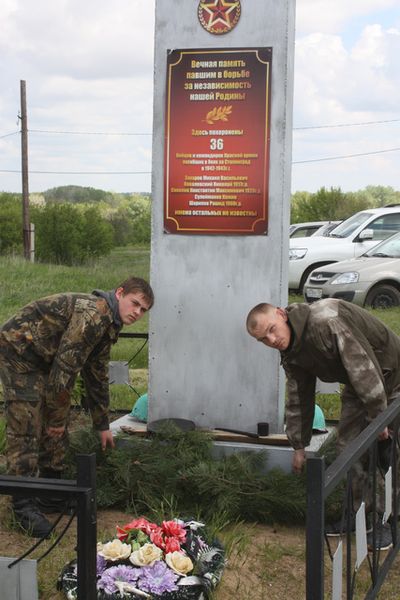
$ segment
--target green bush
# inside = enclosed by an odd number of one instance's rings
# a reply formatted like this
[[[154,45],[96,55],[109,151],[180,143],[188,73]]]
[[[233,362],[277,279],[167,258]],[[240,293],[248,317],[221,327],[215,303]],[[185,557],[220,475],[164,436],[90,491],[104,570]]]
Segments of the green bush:
[[[0,193],[0,254],[9,254],[15,252],[22,252],[22,243],[23,239],[22,234],[22,203],[21,196],[17,194],[4,193]]]
[[[112,227],[101,215],[100,211],[94,207],[90,207],[85,209],[82,215],[81,240],[81,246],[86,258],[95,258],[109,254],[113,246],[113,231]]]
[[[82,264],[90,259],[109,254],[112,246],[112,228],[102,217],[98,208],[91,207],[83,210],[69,204],[51,204],[47,206],[36,208],[32,212],[32,216],[35,223],[35,234],[36,256],[39,261],[70,265]]]
[[[150,243],[151,233],[151,204],[150,197],[139,195],[133,195],[123,201],[122,205],[108,214],[107,219],[113,228],[114,238],[114,245],[121,246],[135,244],[146,244]]]
[[[86,187],[73,185],[68,185],[49,189],[44,192],[43,193],[46,203],[91,203],[110,202],[112,199],[112,193],[102,190],[90,187]]]

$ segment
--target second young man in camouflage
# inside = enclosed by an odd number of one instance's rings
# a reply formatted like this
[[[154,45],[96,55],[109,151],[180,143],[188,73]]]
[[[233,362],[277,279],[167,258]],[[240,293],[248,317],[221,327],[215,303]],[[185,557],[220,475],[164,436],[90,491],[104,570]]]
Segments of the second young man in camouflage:
[[[68,441],[67,428],[71,394],[77,375],[81,373],[85,386],[87,403],[92,417],[94,428],[98,431],[103,449],[114,444],[108,418],[109,400],[108,366],[111,347],[116,341],[123,325],[130,325],[142,317],[153,306],[154,296],[150,285],[141,278],[131,277],[109,292],[95,290],[92,294],[74,293],[61,293],[32,302],[23,308],[0,328],[0,377],[2,381],[6,412],[7,462],[8,474],[24,476],[60,477]],[[20,526],[34,537],[45,537],[52,526],[40,510],[40,502],[32,497],[13,497],[13,506],[15,517]]]
[[[339,382],[344,384],[341,396],[341,415],[338,427],[338,447],[340,451],[353,439],[400,393],[400,338],[369,312],[353,304],[338,299],[324,299],[312,304],[296,303],[284,309],[265,303],[254,306],[247,318],[247,331],[257,340],[279,351],[281,355],[281,363],[287,376],[286,433],[294,450],[292,467],[295,472],[301,471],[305,461],[305,447],[310,443],[314,413],[316,378],[329,382]],[[368,475],[361,463],[356,466],[353,489],[355,503],[357,507],[368,485],[367,480]],[[387,427],[379,436],[382,440],[388,438],[389,432]]]

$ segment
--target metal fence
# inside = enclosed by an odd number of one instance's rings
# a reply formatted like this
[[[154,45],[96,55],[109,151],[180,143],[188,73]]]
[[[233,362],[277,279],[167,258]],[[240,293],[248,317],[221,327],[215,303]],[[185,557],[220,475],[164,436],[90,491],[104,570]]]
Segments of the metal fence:
[[[345,600],[353,600],[356,579],[359,566],[353,558],[354,546],[352,539],[353,500],[352,489],[352,468],[361,457],[368,457],[370,489],[372,493],[372,552],[367,555],[370,578],[370,586],[365,596],[365,600],[373,600],[377,595],[400,548],[400,542],[398,534],[398,493],[397,488],[399,453],[400,398],[398,398],[349,444],[326,470],[324,457],[312,457],[307,460],[307,512],[306,535],[306,600],[323,600],[325,575],[324,552],[325,544],[327,545],[330,559],[333,560],[330,544],[325,533],[325,501],[340,485],[343,489],[342,508],[346,554],[345,567]],[[392,438],[387,467],[391,468],[391,508],[390,525],[393,547],[386,553],[376,548],[376,543],[379,538],[378,527],[379,526],[377,496],[379,492],[379,470],[383,470],[378,458],[378,435],[389,423],[392,434]],[[338,595],[333,588],[332,598],[342,598],[342,594]]]
[[[45,498],[50,496],[68,500],[77,500],[76,512],[77,520],[77,566],[78,570],[77,577],[78,581],[77,596],[78,600],[96,600],[97,596],[96,583],[96,550],[97,524],[95,490],[96,463],[95,455],[77,455],[77,480],[65,480],[25,477],[20,477],[5,475],[0,476],[0,494],[12,495],[17,494],[25,494]],[[25,553],[9,565],[11,569],[41,544],[44,539],[40,539]],[[59,541],[66,530],[65,529],[41,558],[46,557]],[[62,515],[53,525],[56,526]]]

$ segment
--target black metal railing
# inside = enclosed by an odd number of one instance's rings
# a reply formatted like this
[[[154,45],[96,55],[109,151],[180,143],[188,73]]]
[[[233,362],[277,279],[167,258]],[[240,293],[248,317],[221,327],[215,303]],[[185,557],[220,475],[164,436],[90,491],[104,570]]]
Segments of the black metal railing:
[[[400,419],[400,398],[396,398],[378,417],[363,430],[359,436],[346,446],[334,462],[326,470],[324,457],[310,457],[307,461],[307,511],[306,534],[306,600],[323,600],[325,571],[324,562],[324,550],[326,542],[331,560],[332,555],[325,532],[325,503],[330,494],[345,482],[343,509],[343,528],[346,541],[346,600],[352,600],[354,596],[355,577],[357,573],[352,560],[352,542],[351,535],[353,514],[352,468],[361,457],[368,456],[369,481],[372,498],[371,510],[372,520],[372,553],[368,557],[371,584],[364,600],[373,600],[377,595],[400,548],[400,540],[398,534],[398,503],[399,495],[397,489],[399,453],[398,446]],[[388,466],[392,466],[392,500],[390,524],[393,545],[386,555],[385,559],[381,561],[382,556],[379,547],[377,494],[378,494],[377,475],[380,466],[378,455],[378,434],[390,424],[392,439]]]
[[[97,525],[95,487],[96,464],[95,455],[77,455],[77,480],[68,480],[22,477],[4,475],[0,476],[0,493],[5,495],[22,494],[44,498],[51,496],[66,500],[77,500],[77,505],[76,511],[77,521],[77,600],[96,600],[97,596],[96,583],[96,549]],[[35,545],[8,566],[12,568],[41,544],[44,539],[40,539]],[[66,530],[65,528],[61,535],[44,554],[41,558],[47,555],[58,542]],[[55,522],[54,527],[60,521],[61,517]]]

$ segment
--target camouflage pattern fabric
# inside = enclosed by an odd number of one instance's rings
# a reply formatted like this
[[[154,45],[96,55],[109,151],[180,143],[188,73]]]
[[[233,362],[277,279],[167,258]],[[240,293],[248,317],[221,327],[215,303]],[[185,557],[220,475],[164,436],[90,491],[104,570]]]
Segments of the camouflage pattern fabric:
[[[311,440],[314,410],[316,377],[324,381],[345,383],[341,395],[342,408],[338,429],[338,450],[343,450],[348,442],[356,438],[360,433],[400,392],[400,338],[385,326],[381,321],[365,310],[348,302],[334,299],[327,299],[311,304],[294,304],[286,308],[293,339],[289,348],[281,353],[282,364],[288,379],[288,396],[286,410],[287,435],[294,448],[305,448]],[[354,503],[357,508],[362,498],[369,504],[370,500],[369,489],[368,460],[364,459],[355,464],[353,470],[353,487]]]
[[[289,348],[281,353],[281,360],[288,379],[288,398],[286,408],[287,433],[293,448],[303,448],[310,443],[314,411],[316,378],[329,382],[339,382],[345,385],[343,399],[348,393],[352,399],[356,398],[362,429],[387,407],[388,402],[400,385],[400,339],[379,320],[362,308],[344,301],[333,299],[325,299],[310,305],[302,304],[293,304],[287,308],[288,320],[293,333],[293,340]],[[344,428],[348,417],[345,411],[341,417],[341,423]]]
[[[4,324],[0,330],[0,377],[2,381],[6,406],[7,430],[7,453],[10,473],[22,475],[37,475],[39,469],[61,470],[67,444],[67,433],[60,439],[49,438],[45,432],[46,427],[67,426],[70,406],[70,397],[77,374],[81,371],[86,387],[86,397],[95,429],[106,431],[109,427],[108,414],[109,400],[108,367],[111,345],[117,341],[121,326],[116,324],[106,300],[92,295],[70,293],[51,296],[31,303]]]
[[[33,373],[21,373],[14,371],[15,364],[18,360],[16,356],[16,360],[0,361],[0,376],[2,381],[7,425],[7,466],[9,475],[38,476],[40,470],[62,471],[64,458],[68,443],[67,429],[61,439],[50,438],[46,433],[45,428],[46,421],[44,401],[46,384],[45,375],[39,372]]]

